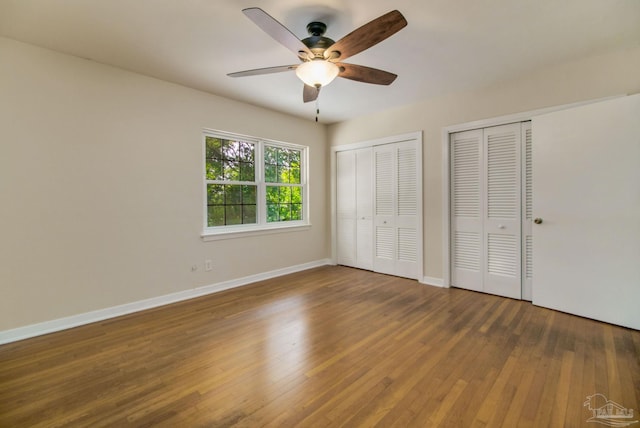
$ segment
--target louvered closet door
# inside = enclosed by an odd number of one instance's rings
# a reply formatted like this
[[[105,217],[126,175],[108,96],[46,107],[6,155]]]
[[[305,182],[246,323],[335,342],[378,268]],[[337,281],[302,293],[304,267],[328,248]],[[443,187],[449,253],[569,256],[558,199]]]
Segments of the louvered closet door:
[[[451,209],[451,256],[451,285],[457,287],[515,298],[521,298],[521,185],[521,125],[520,123],[455,133],[450,135]]]
[[[402,142],[374,147],[374,256],[374,271],[411,278],[419,278],[420,274],[419,227],[419,210],[418,183],[420,179],[420,160],[416,140]]]
[[[484,169],[486,178],[483,183],[483,194],[486,195],[483,241],[485,256],[483,271],[483,290],[489,293],[519,299],[521,298],[521,192],[521,123],[484,128],[483,148],[484,154]]]
[[[532,182],[533,178],[532,163],[532,131],[531,122],[525,122],[522,124],[523,156],[523,160],[522,164],[524,168],[522,183],[522,250],[523,254],[522,263],[522,299],[532,301],[533,263],[533,239],[532,226],[533,217],[532,213],[533,201],[533,193]]]
[[[374,162],[374,271],[394,275],[396,254],[395,242],[397,238],[395,216],[395,201],[396,197],[395,180],[396,168],[394,156],[395,149],[392,145],[376,146],[373,153]]]
[[[451,178],[451,254],[451,286],[478,291],[483,291],[483,272],[482,268],[484,264],[483,241],[483,199],[481,194],[482,188],[482,164],[483,130],[474,130],[451,134],[450,138]]]
[[[356,151],[342,151],[336,153],[336,175],[337,196],[336,205],[337,217],[336,221],[337,243],[337,263],[349,266],[357,267],[356,256],[356,241],[357,225],[356,214]]]

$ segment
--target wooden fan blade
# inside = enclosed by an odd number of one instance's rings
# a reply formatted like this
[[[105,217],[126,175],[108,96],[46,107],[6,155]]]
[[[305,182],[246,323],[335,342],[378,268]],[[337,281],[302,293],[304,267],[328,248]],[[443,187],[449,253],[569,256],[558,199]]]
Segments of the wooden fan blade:
[[[236,72],[227,74],[227,76],[234,77],[240,77],[260,75],[276,73],[294,70],[299,66],[297,65],[288,65],[284,66],[279,66],[248,70],[244,71]]]
[[[304,59],[309,58],[313,58],[314,56],[307,46],[282,24],[261,9],[256,7],[243,9],[243,13],[265,32],[277,41],[295,54]]]
[[[407,25],[407,21],[399,11],[394,10],[381,16],[362,26],[345,36],[327,49],[324,53],[325,59],[338,59],[343,60],[373,46],[394,34]]]
[[[338,76],[344,78],[361,82],[382,85],[389,85],[396,79],[397,75],[386,71],[359,65],[343,63],[335,63],[340,68],[340,72]]]
[[[303,99],[304,103],[310,102],[316,100],[319,94],[319,88],[305,84],[304,86],[303,93]]]

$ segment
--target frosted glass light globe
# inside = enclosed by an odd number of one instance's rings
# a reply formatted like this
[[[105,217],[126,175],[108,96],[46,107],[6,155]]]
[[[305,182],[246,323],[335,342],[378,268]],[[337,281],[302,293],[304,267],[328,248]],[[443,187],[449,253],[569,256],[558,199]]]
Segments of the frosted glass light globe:
[[[322,59],[315,59],[302,63],[296,70],[296,75],[307,85],[316,87],[328,85],[338,74],[340,70],[337,65],[329,61]]]

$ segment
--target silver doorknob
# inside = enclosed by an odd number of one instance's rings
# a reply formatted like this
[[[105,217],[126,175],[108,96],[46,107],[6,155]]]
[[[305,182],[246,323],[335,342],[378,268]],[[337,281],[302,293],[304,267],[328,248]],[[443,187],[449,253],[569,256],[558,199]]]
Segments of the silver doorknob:
[[[543,222],[542,218],[535,218],[534,221],[535,224],[542,224]]]

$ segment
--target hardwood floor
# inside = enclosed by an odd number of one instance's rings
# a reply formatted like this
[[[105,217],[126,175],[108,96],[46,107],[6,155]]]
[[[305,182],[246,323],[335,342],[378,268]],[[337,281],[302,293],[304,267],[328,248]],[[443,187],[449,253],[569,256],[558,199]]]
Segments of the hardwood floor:
[[[456,289],[441,289],[398,278],[348,268],[327,266],[120,318],[0,346],[0,427],[39,427],[62,426],[99,427],[156,426],[179,427],[438,427],[593,427],[606,426],[586,421],[594,414],[582,404],[596,392],[635,412],[631,422],[640,419],[640,332],[536,307],[528,303]]]

